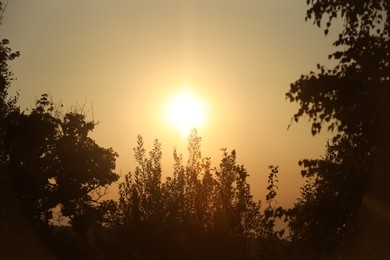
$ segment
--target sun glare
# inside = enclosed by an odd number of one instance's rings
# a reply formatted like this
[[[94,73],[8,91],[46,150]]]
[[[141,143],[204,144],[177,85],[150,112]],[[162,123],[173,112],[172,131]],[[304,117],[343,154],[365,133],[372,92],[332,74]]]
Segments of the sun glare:
[[[165,109],[165,117],[168,122],[172,125],[179,130],[182,135],[187,136],[192,128],[197,128],[201,126],[204,122],[205,118],[205,106],[201,99],[198,98],[192,91],[188,90],[183,90],[172,97],[168,102]]]

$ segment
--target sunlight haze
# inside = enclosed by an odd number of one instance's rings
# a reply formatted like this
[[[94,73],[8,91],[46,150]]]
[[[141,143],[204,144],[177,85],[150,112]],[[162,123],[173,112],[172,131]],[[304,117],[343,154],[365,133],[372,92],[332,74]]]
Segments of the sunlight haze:
[[[279,165],[279,202],[287,206],[298,197],[301,179],[298,161],[305,158],[318,158],[324,153],[326,140],[331,134],[325,133],[312,138],[309,125],[305,122],[294,123],[287,129],[298,106],[286,101],[285,95],[290,85],[303,74],[315,69],[317,63],[329,64],[327,57],[331,51],[330,46],[337,32],[333,31],[326,38],[321,30],[305,20],[306,1],[258,0],[229,1],[223,0],[180,1],[80,0],[55,1],[49,0],[10,0],[4,15],[3,24],[0,28],[3,38],[9,38],[12,49],[21,51],[21,57],[10,64],[17,80],[11,86],[11,93],[20,92],[19,105],[29,110],[42,93],[49,93],[55,102],[61,102],[65,108],[78,104],[84,107],[90,118],[98,122],[92,136],[102,147],[112,147],[119,155],[117,162],[117,172],[123,174],[134,170],[133,148],[138,134],[143,135],[147,149],[152,149],[153,139],[157,138],[163,145],[163,177],[172,173],[172,151],[175,146],[180,153],[186,154],[186,139],[181,136],[195,126],[202,139],[202,156],[211,157],[212,165],[217,167],[221,156],[220,148],[236,149],[238,162],[247,168],[253,193],[257,199],[263,199],[268,171],[268,165]],[[191,92],[182,92],[183,82],[187,82]]]

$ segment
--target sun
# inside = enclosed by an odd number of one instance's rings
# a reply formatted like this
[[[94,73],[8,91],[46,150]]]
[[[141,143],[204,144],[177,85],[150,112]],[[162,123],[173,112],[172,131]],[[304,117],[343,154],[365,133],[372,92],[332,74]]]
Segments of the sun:
[[[204,123],[206,114],[205,104],[195,93],[188,89],[184,89],[172,96],[170,100],[167,103],[164,111],[166,121],[179,130],[182,135],[187,136],[193,128],[198,128]]]

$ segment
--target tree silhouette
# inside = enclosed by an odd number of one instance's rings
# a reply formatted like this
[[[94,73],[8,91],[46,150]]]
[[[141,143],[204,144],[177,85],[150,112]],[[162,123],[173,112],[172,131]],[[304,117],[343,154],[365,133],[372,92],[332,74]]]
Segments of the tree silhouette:
[[[174,159],[173,174],[161,182],[161,147],[157,140],[147,157],[142,137],[138,136],[137,145],[134,149],[134,155],[136,162],[135,172],[125,175],[125,181],[119,185],[120,198],[111,228],[117,235],[120,246],[118,250],[121,256],[136,256],[140,258],[149,258],[164,257],[172,259],[200,258],[205,259],[254,259],[277,247],[281,237],[273,231],[275,218],[273,204],[276,194],[276,178],[277,170],[272,171],[270,187],[270,194],[266,200],[272,213],[268,214],[261,212],[260,202],[254,202],[247,179],[249,175],[243,165],[236,165],[236,151],[228,152],[222,148],[222,158],[218,169],[211,167],[211,159],[202,157],[201,150],[201,139],[194,129],[188,137],[188,156],[187,163],[183,165],[183,157],[174,150],[173,155]],[[272,243],[261,243],[269,236],[273,238]]]
[[[4,141],[4,137],[5,119],[10,112],[18,108],[16,106],[17,97],[8,97],[8,90],[10,86],[12,81],[14,80],[12,71],[10,71],[8,63],[18,57],[19,57],[20,53],[18,52],[13,52],[9,46],[9,40],[3,38],[0,42],[0,171],[3,172],[5,171],[5,167],[7,160],[7,156],[5,152]],[[4,11],[4,4],[0,1],[0,25],[2,21],[2,15]]]
[[[12,71],[10,69],[9,64],[21,54],[18,52],[13,52],[9,46],[9,40],[3,38],[0,42],[0,206],[0,247],[1,257],[8,258],[13,258],[17,257],[24,258],[38,256],[47,256],[47,253],[41,244],[40,239],[29,223],[29,219],[24,216],[17,197],[14,190],[10,186],[10,181],[7,174],[9,163],[9,155],[6,148],[6,129],[7,119],[10,113],[18,110],[16,103],[17,99],[17,95],[14,97],[10,97],[8,91],[14,78]],[[6,6],[0,1],[0,25],[2,21],[2,15]]]
[[[5,170],[1,172],[2,188],[2,197],[8,197],[10,201],[2,209],[5,216],[14,215],[16,206],[18,214],[11,222],[15,232],[20,232],[19,236],[29,233],[14,226],[26,227],[27,230],[31,229],[37,241],[46,248],[58,248],[60,242],[53,238],[53,214],[61,215],[69,218],[73,229],[84,235],[91,229],[101,226],[105,215],[111,203],[101,199],[109,185],[118,179],[118,175],[114,173],[116,153],[111,149],[106,149],[99,146],[87,135],[94,127],[94,123],[85,120],[85,115],[76,111],[69,112],[62,116],[60,110],[56,109],[53,103],[48,100],[48,96],[44,94],[30,113],[22,112],[18,109],[9,112],[4,119],[3,134],[4,154],[6,155]],[[22,257],[18,250],[13,250],[17,255],[12,257]]]
[[[328,56],[339,63],[331,70],[317,64],[318,71],[303,76],[292,85],[286,96],[291,102],[299,102],[300,108],[294,116],[295,121],[306,114],[312,123],[312,135],[318,134],[323,126],[327,126],[329,130],[337,130],[339,134],[335,136],[328,146],[327,156],[322,160],[305,160],[300,163],[307,169],[302,174],[312,179],[312,183],[305,186],[301,200],[296,205],[297,214],[292,222],[295,238],[316,246],[316,249],[325,254],[356,227],[351,244],[355,244],[367,256],[382,256],[390,253],[385,245],[389,240],[382,227],[387,226],[383,211],[389,209],[390,203],[386,188],[390,182],[389,166],[388,162],[390,145],[389,134],[390,66],[389,62],[390,52],[390,34],[389,2],[368,0],[351,2],[346,0],[332,1],[308,1],[309,8],[305,19],[313,19],[316,25],[321,26],[321,22],[328,18],[324,32],[327,34],[334,18],[341,17],[345,21],[343,29],[334,45],[341,50]],[[355,226],[352,223],[360,207]]]
[[[50,251],[55,248],[59,249],[59,244],[64,241],[54,234],[55,229],[52,225],[53,214],[69,217],[73,229],[85,234],[92,226],[101,226],[105,214],[109,213],[113,202],[100,200],[109,185],[118,179],[118,175],[114,173],[116,153],[111,149],[107,149],[100,147],[88,136],[95,126],[94,122],[89,122],[81,111],[73,110],[63,115],[60,107],[55,107],[46,94],[42,95],[31,112],[21,111],[17,104],[17,96],[9,97],[8,91],[13,79],[13,74],[9,69],[9,62],[13,60],[19,56],[19,52],[12,52],[8,46],[9,41],[5,39],[0,42],[0,195],[1,201],[0,228],[0,246],[1,256],[7,258],[53,258],[55,253]],[[0,14],[4,12],[4,5],[0,1]],[[73,251],[68,248],[62,252]]]
[[[368,173],[366,168],[369,163],[370,158],[354,149],[354,144],[349,139],[343,138],[336,144],[328,144],[325,158],[317,160],[304,160],[299,163],[307,169],[302,173],[306,179],[306,184],[302,187],[301,192],[302,196],[298,200],[293,210],[293,216],[290,220],[291,236],[297,255],[304,255],[308,258],[319,257],[323,257],[331,252],[335,247],[344,242],[344,240],[353,228],[353,224],[361,203],[361,199],[366,189],[368,181]]]
[[[119,191],[120,197],[114,225],[118,227],[119,236],[126,241],[123,246],[128,252],[125,254],[140,254],[144,257],[149,257],[157,252],[161,252],[159,248],[166,244],[161,238],[164,227],[164,206],[162,202],[161,164],[161,144],[155,139],[153,147],[147,158],[143,142],[143,138],[139,135],[137,138],[137,145],[133,150],[135,159],[137,164],[134,173],[125,174],[125,181],[119,185]],[[150,251],[149,247],[155,248],[155,252]]]
[[[53,215],[53,208],[60,205],[62,214],[74,221],[79,217],[86,214],[90,209],[100,205],[101,189],[107,188],[110,184],[118,179],[118,175],[114,173],[116,153],[112,150],[99,147],[87,134],[94,128],[94,123],[85,120],[85,115],[74,112],[66,113],[63,117],[56,115],[54,106],[48,99],[47,95],[42,95],[36,106],[29,115],[17,111],[10,113],[6,119],[6,132],[5,139],[9,162],[7,173],[13,187],[19,194],[24,207],[34,219],[34,222],[38,225],[42,224],[47,226]]]

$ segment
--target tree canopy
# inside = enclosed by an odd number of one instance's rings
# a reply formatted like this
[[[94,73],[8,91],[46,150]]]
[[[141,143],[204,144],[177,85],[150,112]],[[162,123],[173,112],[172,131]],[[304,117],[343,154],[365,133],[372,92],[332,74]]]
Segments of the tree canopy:
[[[8,90],[14,78],[9,66],[10,62],[19,56],[19,52],[12,52],[8,40],[4,39],[0,42],[0,189],[1,205],[0,224],[0,244],[2,257],[25,257],[44,244],[51,244],[50,238],[53,227],[54,215],[68,217],[73,228],[84,232],[92,225],[98,225],[103,219],[109,201],[103,201],[102,197],[109,185],[118,180],[118,176],[114,171],[117,154],[110,148],[100,147],[89,135],[96,124],[92,121],[88,121],[81,110],[74,109],[64,113],[61,107],[52,103],[47,94],[43,94],[31,111],[23,111],[17,104],[17,96],[12,97],[8,95]],[[0,2],[0,13],[4,12],[4,5]],[[16,245],[20,245],[20,249],[15,249]]]
[[[142,137],[138,135],[137,146],[134,150],[134,154],[137,164],[134,173],[130,173],[125,176],[125,180],[119,187],[120,198],[112,225],[117,229],[122,241],[127,241],[117,251],[129,250],[144,257],[154,258],[160,256],[178,259],[192,257],[210,259],[218,258],[233,259],[251,258],[269,253],[274,249],[261,242],[267,237],[275,234],[275,242],[279,237],[273,230],[273,215],[264,213],[261,209],[261,204],[253,200],[247,180],[248,174],[243,165],[236,165],[236,151],[228,153],[226,149],[222,149],[222,158],[218,168],[211,168],[210,158],[204,158],[201,154],[201,139],[195,130],[190,133],[188,141],[188,157],[187,164],[183,165],[182,156],[174,152],[174,167],[173,176],[168,176],[165,182],[161,180],[161,144],[156,140],[152,149],[147,157]],[[267,200],[271,201],[276,195],[275,185],[271,183],[272,194]],[[151,246],[156,250],[152,252],[147,249]]]
[[[317,64],[317,71],[304,75],[291,85],[290,91],[286,94],[289,101],[300,103],[299,111],[293,117],[296,122],[306,114],[312,123],[312,135],[318,134],[324,126],[337,133],[329,144],[325,158],[318,160],[304,160],[300,163],[307,169],[302,172],[308,179],[309,183],[303,188],[301,200],[296,204],[295,216],[291,223],[295,238],[315,246],[325,254],[333,249],[349,232],[357,244],[365,244],[364,255],[384,255],[386,248],[383,243],[389,242],[381,228],[386,225],[383,210],[390,207],[390,202],[387,195],[387,187],[390,182],[389,164],[390,132],[389,124],[390,120],[389,108],[390,92],[390,21],[388,1],[350,1],[346,0],[332,1],[315,1],[308,1],[308,9],[306,19],[312,19],[317,26],[321,26],[323,21],[326,21],[324,32],[327,34],[336,18],[343,20],[344,24],[342,31],[334,44],[339,50],[328,56],[338,63],[332,70]]]

